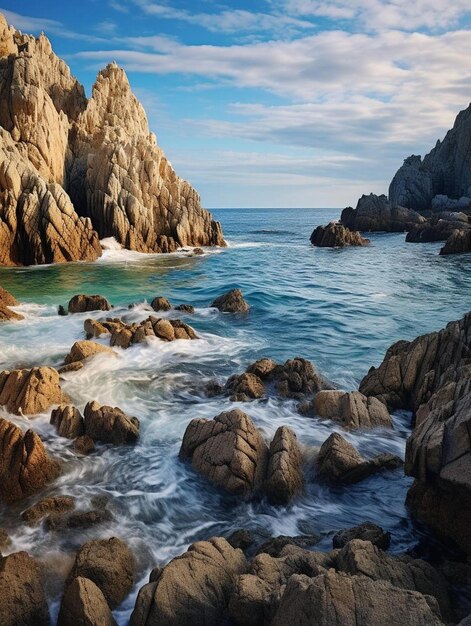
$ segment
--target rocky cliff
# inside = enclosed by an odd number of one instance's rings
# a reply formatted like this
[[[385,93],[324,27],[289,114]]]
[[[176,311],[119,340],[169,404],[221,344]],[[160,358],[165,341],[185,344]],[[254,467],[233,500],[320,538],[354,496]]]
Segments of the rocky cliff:
[[[423,159],[419,156],[414,155],[407,158],[392,180],[389,189],[389,201],[418,211],[439,210],[463,210],[471,207],[471,104],[467,109],[460,112],[457,117],[454,126],[446,135],[443,141],[438,141],[436,145]]]
[[[25,35],[9,26],[0,13],[0,176],[0,264],[27,264],[96,259],[101,253],[99,238],[112,236],[126,248],[143,252],[168,252],[187,245],[204,246],[225,245],[221,228],[200,205],[200,197],[191,185],[177,176],[149,129],[145,112],[132,92],[124,71],[112,63],[99,73],[90,100],[86,99],[83,88],[71,74],[66,64],[55,55],[47,38]]]

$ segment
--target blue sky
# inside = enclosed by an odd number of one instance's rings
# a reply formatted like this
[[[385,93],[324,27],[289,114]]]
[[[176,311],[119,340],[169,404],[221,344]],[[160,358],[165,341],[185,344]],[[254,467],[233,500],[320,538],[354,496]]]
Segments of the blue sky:
[[[276,0],[221,2],[209,0],[86,0],[77,2],[0,0],[0,8],[10,23],[27,33],[47,32],[56,53],[65,59],[89,94],[98,70],[113,59],[126,69],[133,89],[147,110],[150,126],[180,176],[189,180],[198,190],[206,207],[338,207],[353,204],[362,193],[387,191],[389,180],[407,155],[427,152],[452,124],[456,114],[471,101],[471,1],[467,0]]]

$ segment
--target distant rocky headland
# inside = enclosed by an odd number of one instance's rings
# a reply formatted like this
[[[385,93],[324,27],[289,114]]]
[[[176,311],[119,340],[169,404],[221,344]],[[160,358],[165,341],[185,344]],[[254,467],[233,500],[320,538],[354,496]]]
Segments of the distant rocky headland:
[[[125,248],[142,252],[171,252],[182,246],[225,246],[221,225],[200,204],[200,197],[190,184],[178,177],[150,131],[144,109],[132,92],[125,72],[113,62],[99,72],[90,99],[85,98],[84,88],[72,75],[66,63],[55,55],[46,36],[42,33],[38,38],[23,34],[7,24],[4,15],[0,16],[0,265],[24,265],[97,259],[101,254],[100,238],[113,237]]]
[[[408,232],[406,241],[417,243],[440,241],[445,242],[440,251],[442,255],[471,251],[471,106],[459,113],[452,128],[423,159],[416,155],[408,156],[390,183],[388,195],[363,195],[358,201],[356,208],[348,207],[341,214],[340,222],[345,228],[341,236],[330,240],[330,247],[338,247],[362,245],[360,232]],[[320,239],[318,231],[317,237],[311,236],[313,245],[326,245],[325,240]]]

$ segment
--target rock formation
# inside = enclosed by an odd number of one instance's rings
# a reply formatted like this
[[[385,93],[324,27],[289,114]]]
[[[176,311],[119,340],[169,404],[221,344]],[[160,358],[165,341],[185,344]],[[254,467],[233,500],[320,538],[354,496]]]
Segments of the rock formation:
[[[319,247],[338,247],[361,246],[365,246],[370,243],[368,239],[362,237],[358,231],[353,231],[339,223],[331,222],[326,227],[318,226],[311,235],[310,240],[313,245]]]
[[[70,299],[67,309],[69,313],[80,313],[94,311],[109,311],[112,307],[105,297],[98,295],[93,295],[77,294]]]
[[[79,624],[86,626],[100,625],[101,626],[116,626],[116,622],[112,616],[112,614],[104,595],[96,584],[87,578],[77,576],[67,588],[62,601],[57,624],[60,626],[75,626]]]
[[[66,398],[60,387],[58,371],[51,367],[34,367],[36,368],[0,372],[0,402],[10,413],[28,415],[32,415],[46,411],[54,404],[59,404]]]
[[[84,411],[84,432],[95,441],[100,441],[104,443],[111,443],[115,445],[130,444],[135,444],[139,436],[139,418],[127,416],[119,407],[102,406],[98,402],[94,401],[87,404]]]
[[[405,472],[415,477],[416,481],[408,494],[408,502],[415,515],[441,533],[450,537],[464,549],[471,554],[471,537],[469,530],[471,523],[471,409],[471,361],[470,357],[471,339],[471,314],[467,314],[463,319],[449,324],[445,329],[419,337],[412,342],[400,341],[389,348],[382,364],[377,368],[372,368],[359,386],[363,393],[376,396],[391,407],[413,410],[415,414],[415,428],[407,444]]]
[[[8,292],[4,289],[0,287],[0,321],[19,320],[25,319],[23,316],[13,311],[10,307],[15,306],[19,304],[15,297]]]
[[[422,160],[420,156],[412,156],[406,159],[403,165],[394,176],[389,188],[389,198],[391,202],[420,211],[426,211],[432,208],[442,210],[460,210],[468,208],[471,204],[471,105],[458,114],[453,127],[446,135],[443,141],[438,141],[434,148]]]
[[[358,526],[342,530],[336,533],[333,538],[333,548],[342,548],[354,539],[359,539],[363,541],[367,541],[379,548],[386,551],[390,545],[391,536],[389,532],[385,532],[382,528],[375,524],[370,522],[364,522]]]
[[[406,241],[416,243],[440,241],[446,241],[452,235],[455,230],[469,230],[471,227],[468,220],[468,216],[463,213],[456,213],[444,212],[437,215],[433,215],[431,219],[425,223],[409,231],[406,237]]]
[[[210,307],[214,307],[225,313],[245,313],[249,311],[250,305],[246,302],[240,289],[234,289],[216,298],[212,303]]]
[[[413,210],[394,202],[390,202],[385,195],[378,196],[374,194],[367,195],[363,195],[358,201],[356,209],[349,207],[343,210],[341,216],[341,224],[352,231],[372,232],[375,231],[398,232],[406,232],[426,222],[425,218]]]
[[[270,445],[267,476],[264,488],[269,500],[273,504],[277,504],[286,505],[303,489],[304,480],[302,466],[302,458],[294,431],[286,426],[281,426],[277,430],[273,439]]]
[[[99,238],[113,236],[124,247],[142,252],[168,252],[185,245],[200,246],[225,245],[220,225],[200,205],[199,196],[189,184],[178,177],[149,130],[145,112],[133,94],[124,71],[112,63],[99,73],[90,99],[86,100],[83,87],[71,75],[68,66],[54,54],[45,35],[35,38],[9,27],[1,14],[0,86],[0,264],[32,264],[96,259],[101,253]]]
[[[458,229],[453,231],[440,251],[440,255],[446,255],[460,253],[471,252],[471,229],[467,228],[465,229]]]

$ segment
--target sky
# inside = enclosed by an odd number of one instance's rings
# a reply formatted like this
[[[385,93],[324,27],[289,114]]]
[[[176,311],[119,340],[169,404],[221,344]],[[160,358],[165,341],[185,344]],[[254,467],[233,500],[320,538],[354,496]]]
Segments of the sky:
[[[146,109],[150,126],[178,174],[192,183],[201,195],[203,205],[209,208],[236,207],[341,207],[355,204],[361,193],[387,193],[389,182],[407,155],[427,153],[452,125],[458,112],[469,105],[471,98],[471,0],[237,0],[230,2],[207,0],[82,0],[78,2],[50,0],[0,0],[0,9],[14,26],[25,33],[47,33],[56,53],[66,61],[89,95],[98,70],[113,60],[126,69],[132,88]]]

